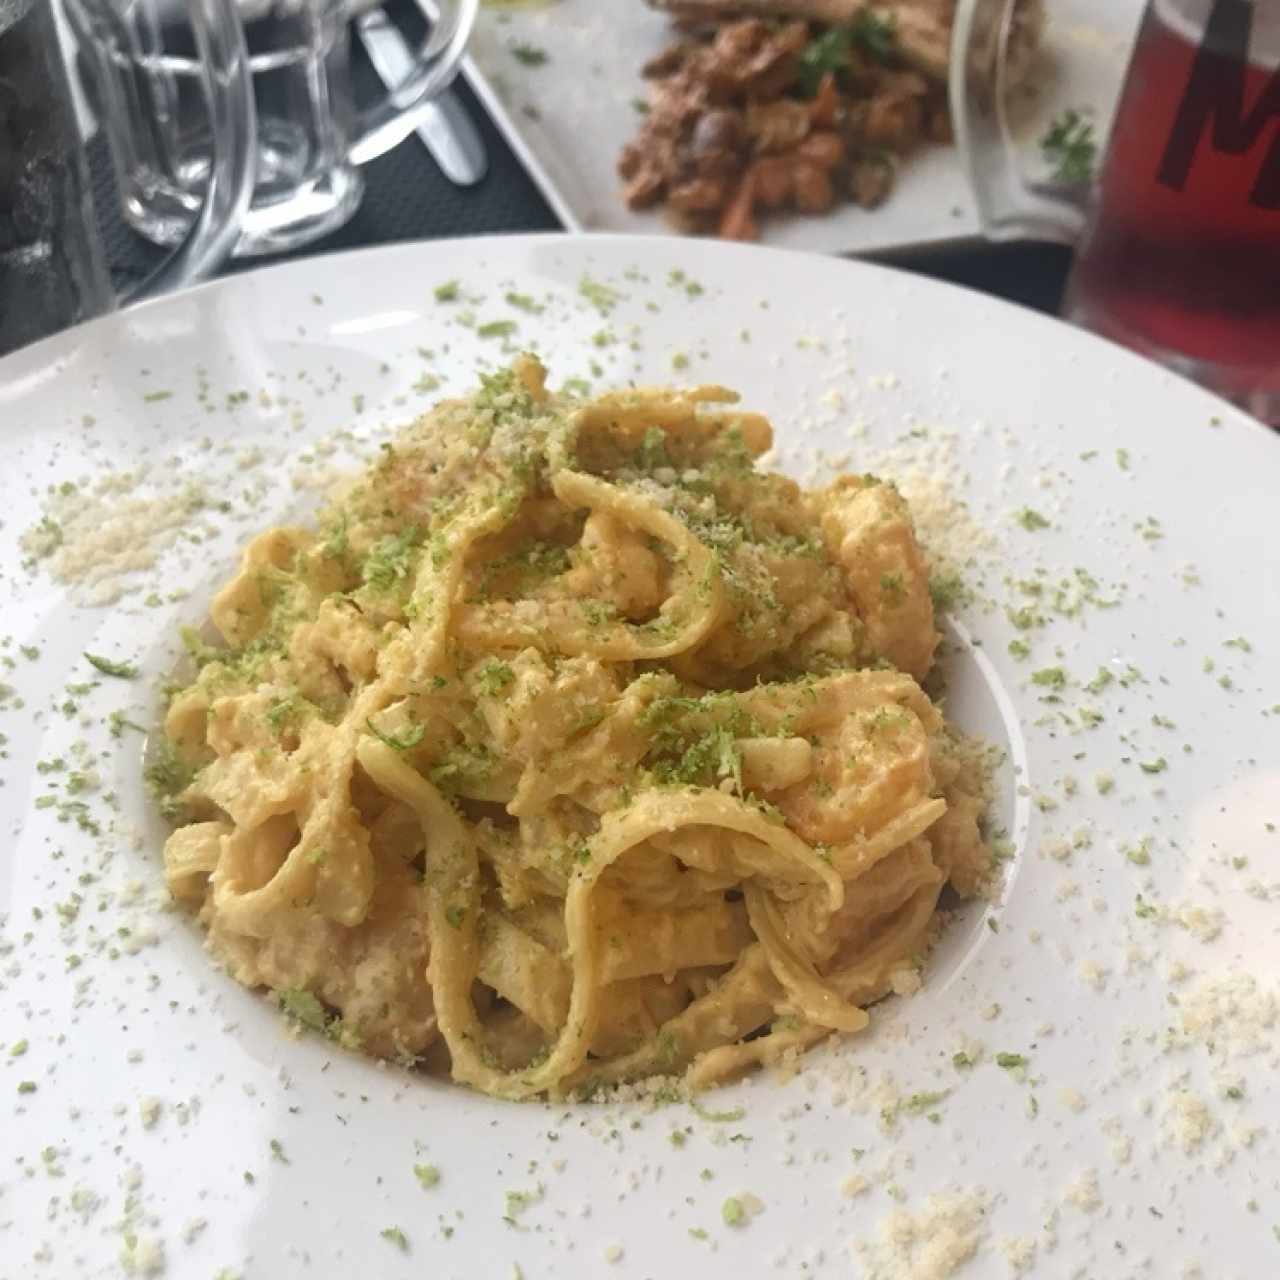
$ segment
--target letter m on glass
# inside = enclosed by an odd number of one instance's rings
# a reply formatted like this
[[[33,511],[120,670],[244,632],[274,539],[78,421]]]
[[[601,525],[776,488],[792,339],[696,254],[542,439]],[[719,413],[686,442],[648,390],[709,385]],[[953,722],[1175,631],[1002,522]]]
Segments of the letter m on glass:
[[[1246,110],[1245,92],[1254,5],[1252,0],[1216,0],[1157,173],[1159,183],[1179,192],[1184,188],[1206,130],[1211,126],[1212,148],[1233,155],[1245,155],[1260,143],[1269,126],[1274,126],[1249,202],[1261,208],[1280,210],[1280,66],[1273,73],[1254,104]]]

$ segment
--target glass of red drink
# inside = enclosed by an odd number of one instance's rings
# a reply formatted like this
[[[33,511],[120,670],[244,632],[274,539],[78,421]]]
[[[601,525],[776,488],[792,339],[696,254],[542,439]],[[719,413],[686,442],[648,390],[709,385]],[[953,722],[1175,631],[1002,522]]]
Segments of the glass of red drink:
[[[1065,160],[1055,177],[1028,177],[1009,124],[1006,52],[1017,15],[1017,0],[958,0],[950,89],[957,136],[987,234],[998,239],[1032,236],[1075,243],[1077,250],[1064,308],[1066,317],[1162,362],[1239,403],[1263,420],[1280,427],[1280,0],[1147,0],[1105,151],[1096,157],[1083,119],[1060,121],[1058,140]]]

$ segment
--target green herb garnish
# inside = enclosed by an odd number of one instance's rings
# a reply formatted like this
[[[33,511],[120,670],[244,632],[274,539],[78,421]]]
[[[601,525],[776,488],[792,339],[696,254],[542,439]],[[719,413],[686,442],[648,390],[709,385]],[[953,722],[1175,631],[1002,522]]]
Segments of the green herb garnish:
[[[392,1226],[383,1229],[380,1233],[380,1237],[405,1252],[409,1251],[409,1242],[404,1232],[397,1226]]]
[[[177,817],[179,809],[176,797],[190,785],[195,772],[168,742],[161,742],[157,746],[151,759],[144,769],[144,780],[156,798],[162,814],[171,820]]]
[[[86,651],[84,655],[92,666],[104,674],[112,677],[129,680],[136,678],[139,673],[137,666],[127,662],[119,662],[90,653]]]
[[[800,90],[807,97],[812,97],[817,93],[822,81],[827,74],[833,74],[845,69],[850,65],[853,42],[852,32],[847,28],[833,27],[810,42],[801,52],[797,69],[797,78]]]
[[[408,726],[400,736],[391,735],[380,731],[367,717],[366,726],[371,733],[383,743],[399,752],[410,750],[420,744],[425,734],[425,727],[420,723],[415,723]]]
[[[1084,687],[1089,693],[1097,693],[1113,682],[1114,676],[1107,668],[1099,667],[1096,674]]]
[[[399,533],[385,536],[374,545],[365,559],[361,571],[364,584],[377,591],[384,592],[390,591],[399,583],[408,579],[413,567],[415,553],[422,540],[422,532],[417,525],[410,525]]]
[[[851,69],[854,51],[875,62],[888,63],[896,52],[896,36],[893,20],[863,9],[849,26],[833,27],[811,41],[800,54],[797,70],[798,87],[805,96],[812,97],[816,94],[825,76]]]
[[[850,29],[854,43],[861,52],[875,61],[889,62],[896,51],[897,43],[893,16],[881,16],[868,9],[864,9],[855,16]]]
[[[929,591],[935,610],[947,611],[968,603],[972,597],[972,593],[957,573],[948,571],[944,572],[939,571],[931,575],[929,582]]]
[[[1067,676],[1062,667],[1048,667],[1033,672],[1031,678],[1032,683],[1038,686],[1050,688],[1056,690],[1062,690],[1067,685]]]
[[[912,1113],[926,1112],[948,1097],[949,1091],[945,1090],[936,1092],[921,1092],[910,1095],[903,1105],[905,1110]]]
[[[1097,149],[1093,125],[1076,110],[1068,108],[1053,120],[1039,143],[1045,160],[1053,167],[1054,176],[1063,183],[1084,183],[1092,178]]]
[[[131,729],[143,733],[147,732],[144,727],[128,719],[122,711],[114,711],[109,714],[108,720],[110,733],[113,738],[118,739],[122,737],[125,729]]]
[[[326,1034],[330,1031],[330,1020],[322,1004],[314,994],[302,988],[288,988],[279,990],[276,994],[279,1007],[288,1019],[298,1025]]]
[[[493,697],[515,680],[515,673],[509,665],[496,659],[491,658],[486,661],[476,674],[476,684],[480,693],[485,696]]]
[[[705,1109],[695,1098],[690,1098],[690,1107],[699,1118],[705,1121],[716,1123],[731,1123],[739,1121],[745,1117],[746,1112],[744,1106],[721,1111]]]
[[[511,52],[513,57],[524,66],[533,67],[539,67],[546,64],[549,60],[547,52],[539,47],[525,43],[512,45]]]
[[[603,314],[607,314],[613,310],[619,298],[618,291],[584,274],[579,281],[578,293],[599,311]]]

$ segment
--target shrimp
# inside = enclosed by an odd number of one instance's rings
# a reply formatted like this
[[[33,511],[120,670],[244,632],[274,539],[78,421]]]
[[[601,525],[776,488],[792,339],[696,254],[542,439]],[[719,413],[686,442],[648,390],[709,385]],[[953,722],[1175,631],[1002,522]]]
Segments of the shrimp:
[[[841,567],[846,586],[866,631],[867,642],[874,655],[888,659],[896,667],[921,680],[928,673],[940,636],[936,633],[927,565],[916,539],[908,506],[897,490],[868,476],[843,476],[815,499],[829,553]]]
[[[903,810],[928,798],[934,789],[929,738],[942,726],[939,714],[913,679],[893,671],[850,671],[804,686],[763,686],[742,695],[742,703],[761,725],[808,741],[811,751],[807,776],[762,796],[782,812],[790,828],[807,841],[837,846],[873,832]]]

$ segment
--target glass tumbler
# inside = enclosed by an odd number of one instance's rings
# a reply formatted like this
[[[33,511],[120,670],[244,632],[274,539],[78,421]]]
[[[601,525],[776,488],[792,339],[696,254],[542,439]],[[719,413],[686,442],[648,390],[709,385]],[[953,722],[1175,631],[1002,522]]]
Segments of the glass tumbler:
[[[463,54],[480,0],[441,0],[432,6],[435,20],[405,80],[371,105],[355,105],[349,63],[351,0],[234,0],[248,50],[257,115],[257,163],[253,195],[235,252],[241,256],[287,251],[342,226],[359,205],[364,182],[357,166],[391,148],[416,126],[416,112],[449,83]],[[193,39],[188,0],[66,0],[67,13],[91,70],[127,223],[151,241],[168,246],[183,236],[201,202],[215,141],[200,90],[202,68]]]

